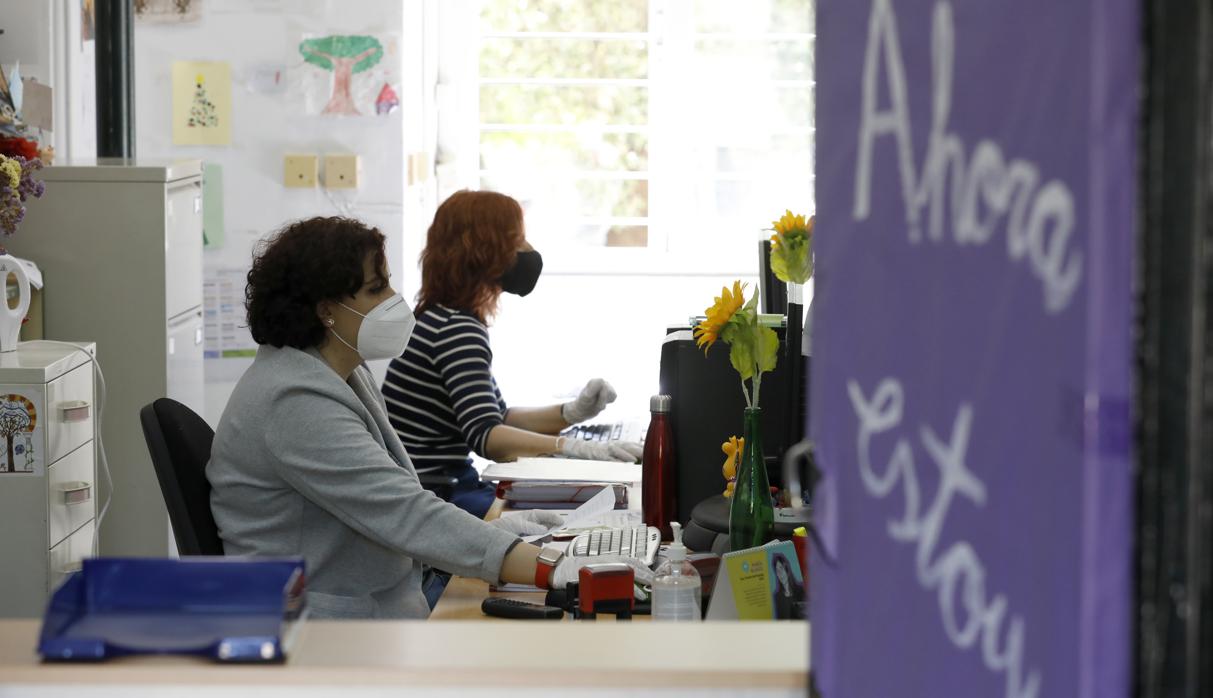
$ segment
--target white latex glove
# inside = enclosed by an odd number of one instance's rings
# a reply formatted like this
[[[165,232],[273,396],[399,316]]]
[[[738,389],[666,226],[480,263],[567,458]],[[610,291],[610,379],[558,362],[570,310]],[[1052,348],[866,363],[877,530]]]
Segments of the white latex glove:
[[[584,556],[571,557],[566,555],[552,572],[549,581],[550,588],[557,589],[564,589],[567,584],[579,582],[579,570],[586,565],[604,563],[624,563],[633,568],[635,585],[651,588],[655,576],[653,570],[645,565],[643,561],[635,557],[618,555]],[[647,593],[634,585],[634,594],[637,599],[644,601],[647,597]]]
[[[607,461],[636,462],[643,454],[643,447],[640,443],[623,441],[590,441],[566,437],[561,440],[560,454],[572,458]]]
[[[561,412],[563,419],[569,424],[575,424],[593,417],[602,412],[605,407],[616,399],[617,394],[614,388],[602,378],[594,378],[588,382],[576,399],[562,405]]]
[[[488,523],[510,533],[520,536],[540,535],[563,525],[565,518],[555,512],[544,510],[528,510],[526,511],[502,515]]]

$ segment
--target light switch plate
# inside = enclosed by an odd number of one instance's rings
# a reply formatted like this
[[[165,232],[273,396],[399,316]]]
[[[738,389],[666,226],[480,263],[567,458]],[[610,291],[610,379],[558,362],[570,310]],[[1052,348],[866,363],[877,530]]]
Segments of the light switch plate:
[[[318,175],[318,156],[314,154],[287,154],[284,158],[284,186],[296,188],[313,188],[317,185]]]
[[[408,154],[408,183],[411,185],[420,183],[426,181],[429,177],[431,170],[427,153],[423,152],[414,152]]]
[[[360,174],[360,157],[355,154],[330,154],[324,156],[324,188],[334,189],[355,188],[359,186]]]

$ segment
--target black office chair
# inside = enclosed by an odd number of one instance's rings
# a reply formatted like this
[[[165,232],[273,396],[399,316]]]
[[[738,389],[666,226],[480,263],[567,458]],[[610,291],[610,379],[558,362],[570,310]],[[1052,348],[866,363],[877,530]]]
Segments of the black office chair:
[[[182,556],[224,555],[223,547],[209,504],[211,488],[205,474],[205,466],[209,460],[214,432],[203,419],[183,404],[168,398],[160,398],[142,408],[140,418],[145,437],[169,515],[179,552]]]

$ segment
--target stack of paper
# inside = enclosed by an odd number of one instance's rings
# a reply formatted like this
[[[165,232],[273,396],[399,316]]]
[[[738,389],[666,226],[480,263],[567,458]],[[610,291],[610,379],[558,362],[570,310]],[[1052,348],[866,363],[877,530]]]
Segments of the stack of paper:
[[[489,464],[481,474],[482,481],[550,481],[570,483],[636,483],[642,480],[642,465],[635,463],[543,457],[539,458],[520,458],[513,462]]]
[[[626,485],[615,483],[593,483],[550,481],[510,481],[502,484],[497,493],[513,509],[573,509],[599,493],[604,489],[611,489],[615,492],[615,508],[626,508],[628,501]]]

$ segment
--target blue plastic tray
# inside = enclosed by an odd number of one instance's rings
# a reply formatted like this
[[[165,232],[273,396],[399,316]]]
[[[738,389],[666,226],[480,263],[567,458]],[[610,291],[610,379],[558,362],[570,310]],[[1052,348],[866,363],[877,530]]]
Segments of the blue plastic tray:
[[[304,608],[304,562],[300,559],[278,560],[252,560],[216,557],[182,559],[112,558],[85,559],[81,571],[70,576],[53,594],[44,617],[38,647],[39,654],[47,661],[95,661],[132,654],[190,654],[208,656],[223,662],[283,662]]]

